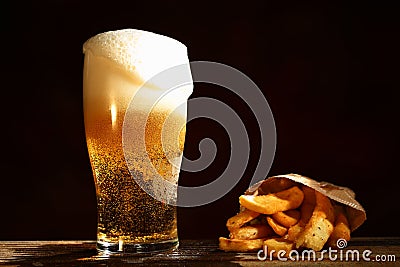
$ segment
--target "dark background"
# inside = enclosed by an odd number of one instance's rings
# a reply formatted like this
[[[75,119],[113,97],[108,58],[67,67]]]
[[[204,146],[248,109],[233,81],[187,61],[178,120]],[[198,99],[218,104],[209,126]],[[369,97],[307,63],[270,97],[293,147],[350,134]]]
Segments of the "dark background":
[[[83,63],[82,44],[90,37],[101,32],[125,28],[136,28],[155,32],[175,38],[187,45],[190,60],[207,60],[227,64],[247,74],[263,91],[274,114],[277,131],[277,151],[270,175],[294,172],[352,188],[357,194],[357,198],[367,211],[368,220],[355,232],[354,236],[399,236],[399,200],[398,173],[399,151],[398,63],[399,34],[397,9],[387,2],[336,1],[310,4],[271,1],[207,2],[145,1],[71,1],[54,0],[29,3],[1,1],[2,85],[1,92],[2,128],[0,204],[0,240],[65,239],[96,239],[96,205],[94,185],[85,142],[82,108],[82,75]],[[246,105],[223,89],[207,85],[196,84],[193,97],[204,96],[218,98],[233,107],[246,122],[252,142],[252,156],[244,177],[234,189],[220,200],[202,207],[179,209],[179,238],[214,238],[227,235],[224,222],[238,210],[238,197],[248,186],[257,162],[259,138],[254,119]],[[213,138],[219,147],[216,162],[207,170],[197,173],[182,172],[180,183],[187,185],[205,184],[223,170],[229,157],[229,141],[223,129],[215,123],[205,120],[198,120],[188,125],[185,155],[193,159],[199,156],[198,141],[205,137]]]

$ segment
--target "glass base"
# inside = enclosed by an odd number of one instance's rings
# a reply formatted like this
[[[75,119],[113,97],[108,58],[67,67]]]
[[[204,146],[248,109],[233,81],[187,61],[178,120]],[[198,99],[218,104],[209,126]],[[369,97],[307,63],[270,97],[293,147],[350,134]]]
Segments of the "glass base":
[[[114,254],[137,253],[148,253],[166,251],[176,249],[179,244],[178,238],[170,240],[153,243],[134,243],[120,242],[116,243],[97,241],[97,250],[102,253],[107,254]]]

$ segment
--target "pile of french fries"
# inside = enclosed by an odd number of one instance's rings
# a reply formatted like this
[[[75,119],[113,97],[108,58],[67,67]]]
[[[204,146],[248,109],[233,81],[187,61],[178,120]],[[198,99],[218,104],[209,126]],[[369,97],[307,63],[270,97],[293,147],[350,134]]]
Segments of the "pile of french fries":
[[[230,233],[229,238],[219,237],[219,248],[224,251],[247,252],[260,250],[266,245],[268,249],[278,251],[283,250],[287,253],[294,249],[307,248],[320,251],[325,245],[335,247],[338,239],[350,240],[350,227],[344,206],[330,199],[321,193],[309,187],[285,178],[280,178],[275,180],[266,187],[259,189],[255,195],[241,195],[239,199],[240,207],[240,213],[228,219],[226,225]]]

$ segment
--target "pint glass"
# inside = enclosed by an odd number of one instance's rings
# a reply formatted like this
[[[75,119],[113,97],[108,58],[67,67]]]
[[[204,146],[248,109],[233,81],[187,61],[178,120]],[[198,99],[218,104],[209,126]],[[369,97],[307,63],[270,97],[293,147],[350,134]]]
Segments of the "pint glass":
[[[186,47],[181,43],[171,38],[153,33],[139,30],[126,29],[98,34],[84,43],[83,50],[85,55],[83,81],[84,116],[87,145],[96,188],[98,221],[97,236],[97,246],[99,250],[110,252],[147,252],[172,249],[178,246],[176,207],[166,198],[176,198],[176,187],[160,186],[164,182],[177,185],[184,144],[186,116],[186,104],[193,87]],[[168,70],[182,65],[187,72],[173,72],[169,75]],[[186,81],[186,83],[172,85],[176,81]],[[163,78],[157,80],[157,75]]]

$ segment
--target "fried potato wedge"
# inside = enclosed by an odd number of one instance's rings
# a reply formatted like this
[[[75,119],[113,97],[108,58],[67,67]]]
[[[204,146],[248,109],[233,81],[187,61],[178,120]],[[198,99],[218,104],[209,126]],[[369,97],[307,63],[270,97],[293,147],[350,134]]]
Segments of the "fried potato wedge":
[[[251,210],[245,209],[244,210],[240,212],[234,216],[228,219],[226,225],[229,231],[231,232],[235,229],[239,228],[248,222],[256,218],[260,215],[259,213]]]
[[[228,239],[224,237],[220,237],[219,240],[219,248],[224,251],[241,252],[247,252],[256,251],[262,249],[264,241],[264,239],[241,240],[237,239]]]
[[[300,234],[295,241],[297,248],[302,247],[306,247],[317,251],[321,250],[327,241],[333,230],[334,216],[334,211],[330,199],[324,195],[317,191],[315,191],[315,195],[316,203],[315,208],[310,219],[304,229]]]
[[[339,239],[343,239],[349,242],[350,238],[350,234],[351,232],[349,224],[344,207],[340,205],[336,204],[335,206],[334,204],[335,218],[335,225],[332,233],[328,240],[328,245],[332,247],[337,247],[337,242]]]
[[[290,188],[283,191],[266,195],[259,195],[255,196],[251,195],[243,195],[239,197],[240,204],[250,210],[264,214],[272,214],[276,213],[280,211],[284,211],[298,208],[301,204],[303,200],[304,196],[303,192],[296,185]]]
[[[294,186],[299,185],[297,183],[292,180],[285,178],[277,178],[268,183],[264,184],[261,185],[258,189],[258,195],[267,195],[267,194],[279,192],[290,188]]]
[[[300,217],[300,212],[297,210],[290,210],[286,211],[278,212],[272,215],[272,218],[280,224],[285,227],[288,228],[294,225],[299,221]]]
[[[287,232],[288,229],[285,227],[281,225],[277,222],[271,217],[267,217],[267,221],[269,225],[270,225],[272,229],[276,234],[280,236],[284,236]]]
[[[235,229],[231,232],[230,233],[230,238],[233,239],[247,240],[254,239],[265,238],[274,235],[274,231],[268,225],[262,224],[255,224],[253,225],[243,226],[243,227]]]
[[[280,254],[281,257],[288,257],[289,253],[294,249],[294,243],[291,241],[287,240],[283,238],[269,238],[264,241],[264,245],[263,249],[265,250],[264,253],[267,252],[269,257],[269,253],[272,252],[272,256],[276,258],[277,258],[278,253],[282,253],[279,251],[285,251],[285,254]],[[274,252],[271,251],[274,250]]]
[[[307,186],[303,185],[302,190],[304,195],[304,199],[302,204],[300,208],[300,213],[301,213],[299,222],[288,229],[287,239],[292,240],[290,241],[295,241],[300,234],[304,229],[305,227],[312,215],[315,207],[315,190]]]

